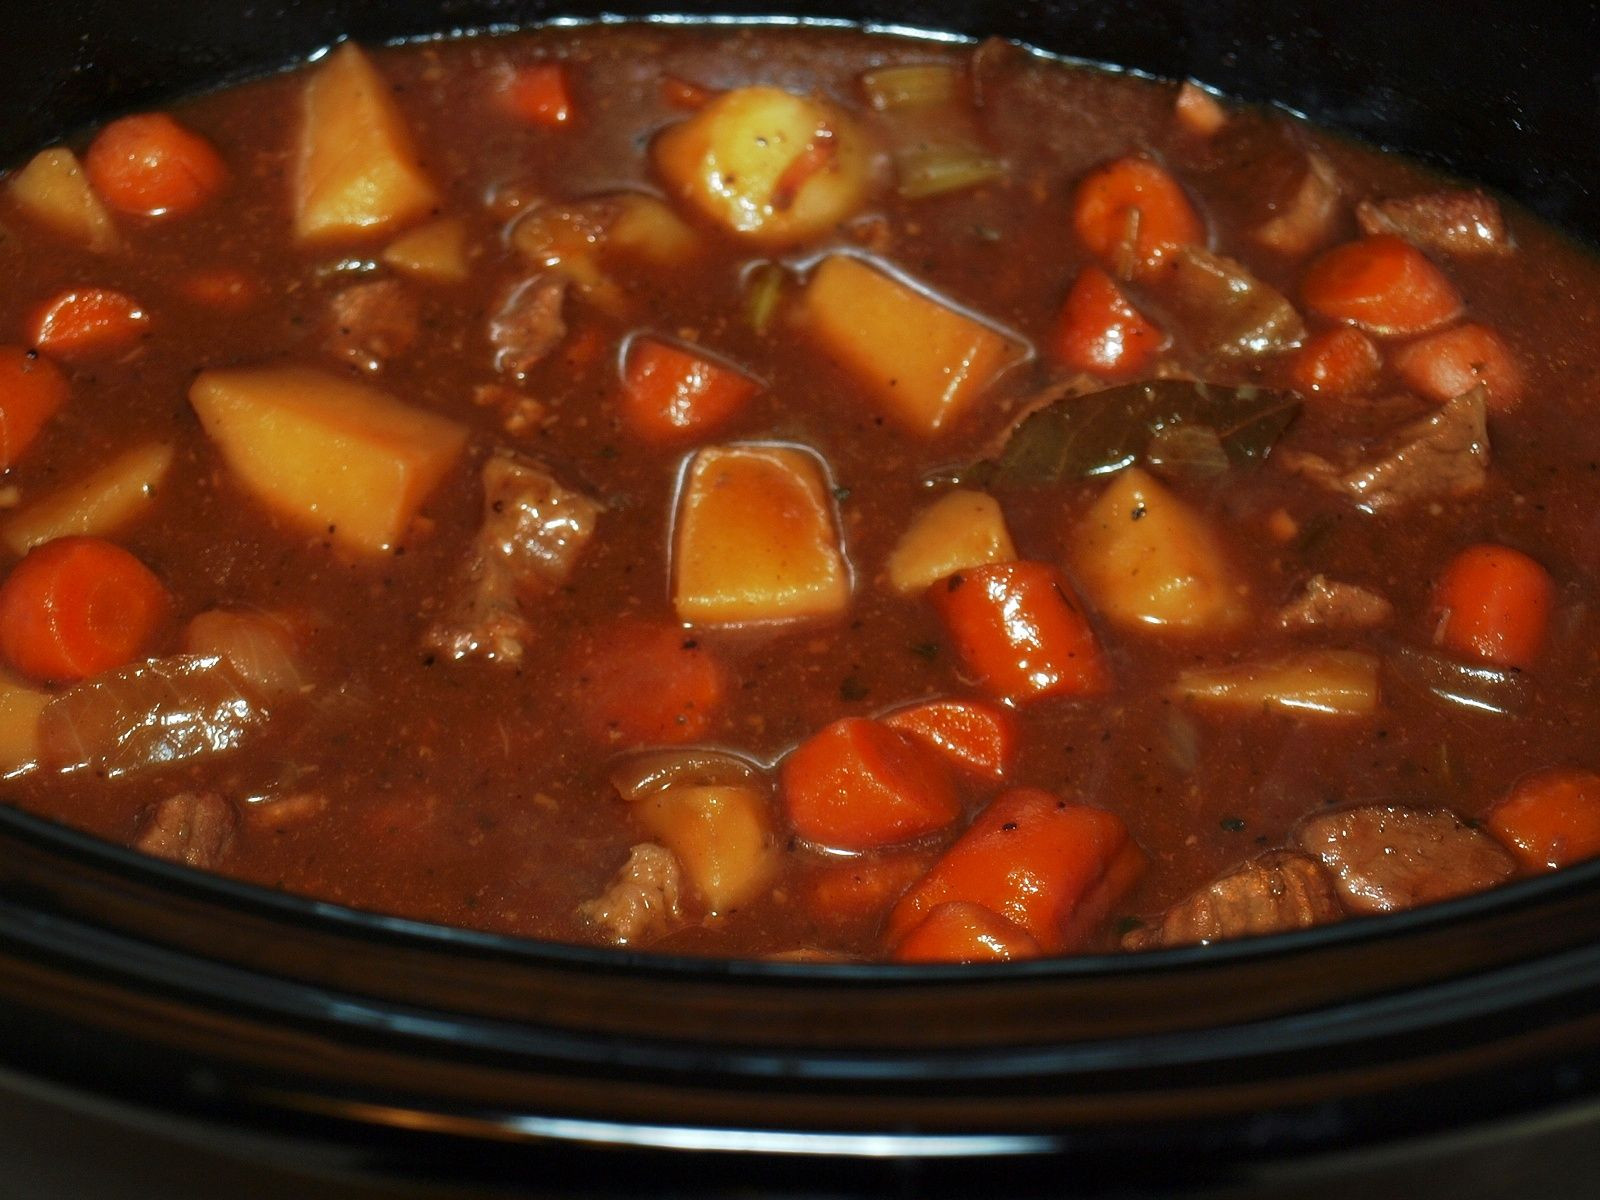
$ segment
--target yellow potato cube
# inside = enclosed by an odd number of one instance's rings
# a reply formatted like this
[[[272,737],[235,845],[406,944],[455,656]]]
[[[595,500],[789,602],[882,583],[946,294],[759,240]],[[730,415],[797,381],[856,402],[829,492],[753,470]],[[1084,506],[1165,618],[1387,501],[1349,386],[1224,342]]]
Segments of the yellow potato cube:
[[[605,244],[659,266],[677,266],[694,257],[701,248],[701,237],[660,199],[641,193],[622,193],[612,198],[619,209],[604,239]]]
[[[1026,349],[1020,342],[854,257],[833,254],[816,267],[800,298],[801,323],[831,356],[862,381],[884,412],[923,437],[938,434],[958,419],[1004,368],[1021,359]]]
[[[421,165],[409,131],[386,83],[366,55],[352,43],[345,43],[310,75],[305,86],[294,195],[294,230],[300,241],[319,242],[385,234],[425,216],[439,204],[438,192]]]
[[[1075,577],[1087,601],[1107,620],[1126,627],[1155,626],[1183,632],[1223,632],[1237,628],[1249,617],[1240,583],[1215,534],[1205,519],[1141,468],[1120,471],[1078,524],[1070,555]]]
[[[850,599],[851,576],[840,547],[822,464],[810,453],[790,446],[752,444],[709,447],[698,452],[689,465],[677,511],[673,564],[675,609],[681,620],[705,623],[765,622],[831,615],[843,611]]]
[[[1204,707],[1249,712],[1278,710],[1352,717],[1369,715],[1377,710],[1379,698],[1379,661],[1374,655],[1357,651],[1324,649],[1292,654],[1265,661],[1239,663],[1217,668],[1189,670],[1180,675],[1171,688],[1172,694]]]
[[[635,808],[644,827],[674,853],[711,914],[724,913],[753,898],[773,877],[776,860],[766,797],[756,788],[743,786],[690,786],[669,788],[640,800]]]
[[[384,264],[400,272],[429,282],[442,283],[456,283],[464,281],[468,275],[465,225],[459,218],[440,218],[401,235],[382,252],[381,259]]]
[[[28,770],[37,764],[40,754],[39,722],[42,711],[54,697],[50,692],[28,686],[9,676],[0,674],[0,776],[10,776]]]
[[[227,464],[249,492],[307,530],[327,534],[345,546],[371,553],[389,550],[402,538],[424,500],[454,464],[466,441],[467,431],[455,422],[402,403],[377,390],[333,374],[297,366],[203,371],[191,388],[190,399],[208,436],[217,444]]]
[[[11,178],[8,185],[15,202],[34,219],[63,236],[72,239],[97,252],[106,252],[115,248],[118,241],[116,230],[108,211],[89,183],[77,158],[71,150],[64,147],[54,147],[40,152],[20,171]]]
[[[55,538],[71,535],[110,536],[152,510],[159,490],[174,459],[173,446],[161,443],[151,443],[132,448],[83,479],[30,504],[0,527],[6,545],[20,555],[32,547]]]
[[[732,233],[765,244],[794,243],[825,232],[852,215],[864,202],[873,160],[865,133],[848,114],[830,104],[768,86],[749,86],[722,93],[689,118],[662,130],[652,145],[653,160],[670,193]]]
[[[922,591],[935,582],[964,569],[1015,560],[1015,549],[998,502],[985,493],[959,488],[945,494],[917,514],[898,541],[886,564],[890,587],[902,596]]]

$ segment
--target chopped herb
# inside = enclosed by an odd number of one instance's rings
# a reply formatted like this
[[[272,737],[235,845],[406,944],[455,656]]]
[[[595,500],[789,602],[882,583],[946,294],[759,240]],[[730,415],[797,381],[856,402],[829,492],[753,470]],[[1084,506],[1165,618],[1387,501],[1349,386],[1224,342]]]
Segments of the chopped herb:
[[[839,693],[841,700],[848,702],[859,702],[868,696],[869,690],[866,684],[853,675],[845,678],[840,684]]]
[[[1241,818],[1232,816],[1228,816],[1221,819],[1219,823],[1222,829],[1226,831],[1235,833],[1245,830],[1246,822]]]
[[[940,648],[938,644],[934,642],[913,643],[910,647],[911,652],[929,662],[936,660],[939,654]]]

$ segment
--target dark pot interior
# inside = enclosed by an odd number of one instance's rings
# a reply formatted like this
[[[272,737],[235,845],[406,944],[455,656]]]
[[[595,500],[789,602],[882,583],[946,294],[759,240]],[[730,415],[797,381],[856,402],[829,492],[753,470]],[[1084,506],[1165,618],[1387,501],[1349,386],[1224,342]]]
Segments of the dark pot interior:
[[[592,1194],[645,1187],[701,1195],[763,1188],[817,1194],[893,1189],[912,1194],[1118,1193],[1149,1185],[1307,1196],[1359,1182],[1370,1191],[1491,1195],[1513,1168],[1547,1195],[1589,1195],[1599,1186],[1600,864],[1391,920],[1207,950],[944,971],[708,963],[539,946],[368,917],[193,875],[4,811],[0,812],[0,1054],[19,1113],[82,1113],[91,1100],[114,1120],[63,1124],[101,1147],[136,1126],[174,1147],[198,1139],[250,1163],[236,1189],[261,1185],[262,1162],[451,1178]],[[1600,17],[1595,6],[1471,2],[1451,9],[1359,3],[912,3],[885,8],[844,2],[805,7],[815,15],[1012,37],[1064,54],[1204,81],[1243,98],[1280,101],[1331,125],[1496,186],[1587,241],[1600,242]],[[462,0],[238,5],[81,1],[33,11],[6,42],[0,157],[8,161],[94,118],[284,65],[343,34],[373,41],[572,14],[553,5]],[[770,5],[723,4],[716,11],[757,16]],[[623,2],[608,11],[638,16],[654,6]]]

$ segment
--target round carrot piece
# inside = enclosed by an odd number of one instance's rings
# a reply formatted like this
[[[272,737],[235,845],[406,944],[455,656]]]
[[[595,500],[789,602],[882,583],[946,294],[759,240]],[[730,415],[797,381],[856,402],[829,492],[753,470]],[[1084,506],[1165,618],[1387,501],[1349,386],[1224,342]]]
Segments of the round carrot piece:
[[[64,405],[69,395],[69,386],[63,373],[52,362],[20,347],[4,346],[0,348],[0,471],[15,464],[54,414]]]
[[[573,116],[573,103],[569,79],[565,65],[559,62],[540,62],[510,68],[500,81],[498,92],[501,107],[509,114],[530,125],[557,128],[567,124]]]
[[[959,817],[961,809],[952,779],[935,752],[874,720],[844,717],[819,731],[795,748],[783,762],[780,775],[783,800],[794,832],[808,841],[832,850],[863,851],[903,842],[946,828]]]
[[[1536,659],[1544,641],[1556,586],[1543,566],[1524,553],[1500,544],[1477,544],[1462,550],[1439,575],[1433,590],[1431,611],[1435,626],[1434,643],[1453,653],[1509,667],[1526,668]]]
[[[1139,313],[1104,270],[1092,264],[1079,273],[1065,299],[1056,326],[1053,348],[1057,358],[1074,369],[1109,376],[1131,377],[1140,373],[1158,353],[1164,340],[1161,330]]]
[[[1105,264],[1124,276],[1154,265],[1171,245],[1203,243],[1206,235],[1204,223],[1182,187],[1168,171],[1149,159],[1130,155],[1096,168],[1079,183],[1073,202],[1071,221],[1079,241]]]
[[[1404,382],[1419,394],[1442,403],[1482,385],[1486,389],[1489,408],[1504,412],[1518,405],[1523,395],[1523,375],[1511,352],[1499,335],[1482,324],[1468,323],[1420,338],[1395,352],[1394,365]]]
[[[82,679],[130,662],[144,651],[171,611],[171,599],[164,585],[139,559],[115,544],[93,537],[72,536],[47,542],[31,551],[0,585],[0,652],[12,667],[35,680],[60,683]]]
[[[1016,924],[978,904],[964,901],[951,901],[937,906],[895,946],[891,956],[897,962],[957,962],[1006,961],[1039,957],[1042,951],[1036,939]]]
[[[660,443],[689,440],[704,435],[730,420],[761,388],[757,382],[731,366],[647,336],[633,341],[625,363],[621,413],[628,427],[639,436]]]
[[[1404,336],[1423,333],[1454,320],[1462,312],[1462,298],[1452,283],[1420,250],[1395,235],[1378,234],[1334,247],[1312,262],[1302,280],[1302,296],[1312,312],[1329,319],[1354,324],[1381,336]]]
[[[1600,854],[1600,775],[1591,770],[1572,768],[1549,768],[1520,779],[1508,795],[1488,813],[1487,826],[1530,870],[1554,870]]]
[[[1349,326],[1343,326],[1310,336],[1288,362],[1289,386],[1302,393],[1337,397],[1359,395],[1369,391],[1376,382],[1382,365],[1380,353],[1370,338],[1359,330]]]
[[[145,216],[183,215],[200,209],[221,190],[228,176],[225,164],[211,143],[162,112],[126,116],[105,126],[93,140],[85,157],[85,170],[93,186],[111,207],[126,213]]]
[[[66,291],[46,302],[34,315],[29,327],[33,346],[57,360],[71,361],[115,354],[131,349],[146,333],[149,323],[148,315],[135,299],[121,292],[105,288],[89,287]]]
[[[575,680],[574,702],[583,728],[597,741],[614,745],[675,744],[699,740],[708,733],[720,712],[726,688],[726,672],[718,659],[693,635],[680,627],[624,618],[604,630],[575,654],[570,677]]]

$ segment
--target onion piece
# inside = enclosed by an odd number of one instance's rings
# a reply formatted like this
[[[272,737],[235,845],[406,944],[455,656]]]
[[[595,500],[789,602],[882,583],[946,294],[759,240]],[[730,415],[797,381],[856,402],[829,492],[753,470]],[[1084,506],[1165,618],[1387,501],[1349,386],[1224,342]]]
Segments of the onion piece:
[[[1005,177],[1008,170],[1002,161],[978,149],[956,145],[913,146],[895,154],[898,179],[897,192],[905,199],[920,199],[982,185]]]
[[[714,750],[689,748],[680,750],[666,750],[631,756],[617,765],[611,772],[610,781],[624,800],[634,802],[675,787],[735,786],[749,784],[757,780],[761,774],[754,765],[736,755]]]
[[[269,614],[210,610],[194,616],[184,631],[182,648],[185,654],[220,657],[227,660],[244,680],[258,688],[263,696],[271,697],[297,694],[308,686],[309,682],[298,662],[294,634],[283,621]]]
[[[960,76],[956,68],[948,64],[907,64],[881,68],[864,73],[860,79],[863,92],[872,109],[881,112],[907,107],[953,103],[959,98]]]
[[[267,722],[269,713],[259,693],[230,662],[216,655],[182,655],[140,662],[99,675],[68,688],[44,708],[39,717],[40,760],[44,766],[67,771],[91,768],[108,778],[232,752]]]
[[[1193,245],[1175,247],[1165,260],[1168,265],[1151,282],[1161,302],[1198,349],[1212,357],[1228,361],[1243,360],[1278,353],[1298,345],[1307,333],[1302,318],[1286,297],[1233,260]]]
[[[1177,697],[1204,707],[1242,711],[1284,710],[1297,713],[1347,717],[1367,716],[1376,710],[1379,698],[1379,660],[1373,655],[1359,651],[1320,649],[1262,661],[1249,661],[1216,668],[1203,668],[1183,672],[1170,689]]]
[[[1386,664],[1389,674],[1401,684],[1441,702],[1495,715],[1518,716],[1528,712],[1533,702],[1533,683],[1522,671],[1480,663],[1469,663],[1436,652],[1400,645],[1387,656]]]

